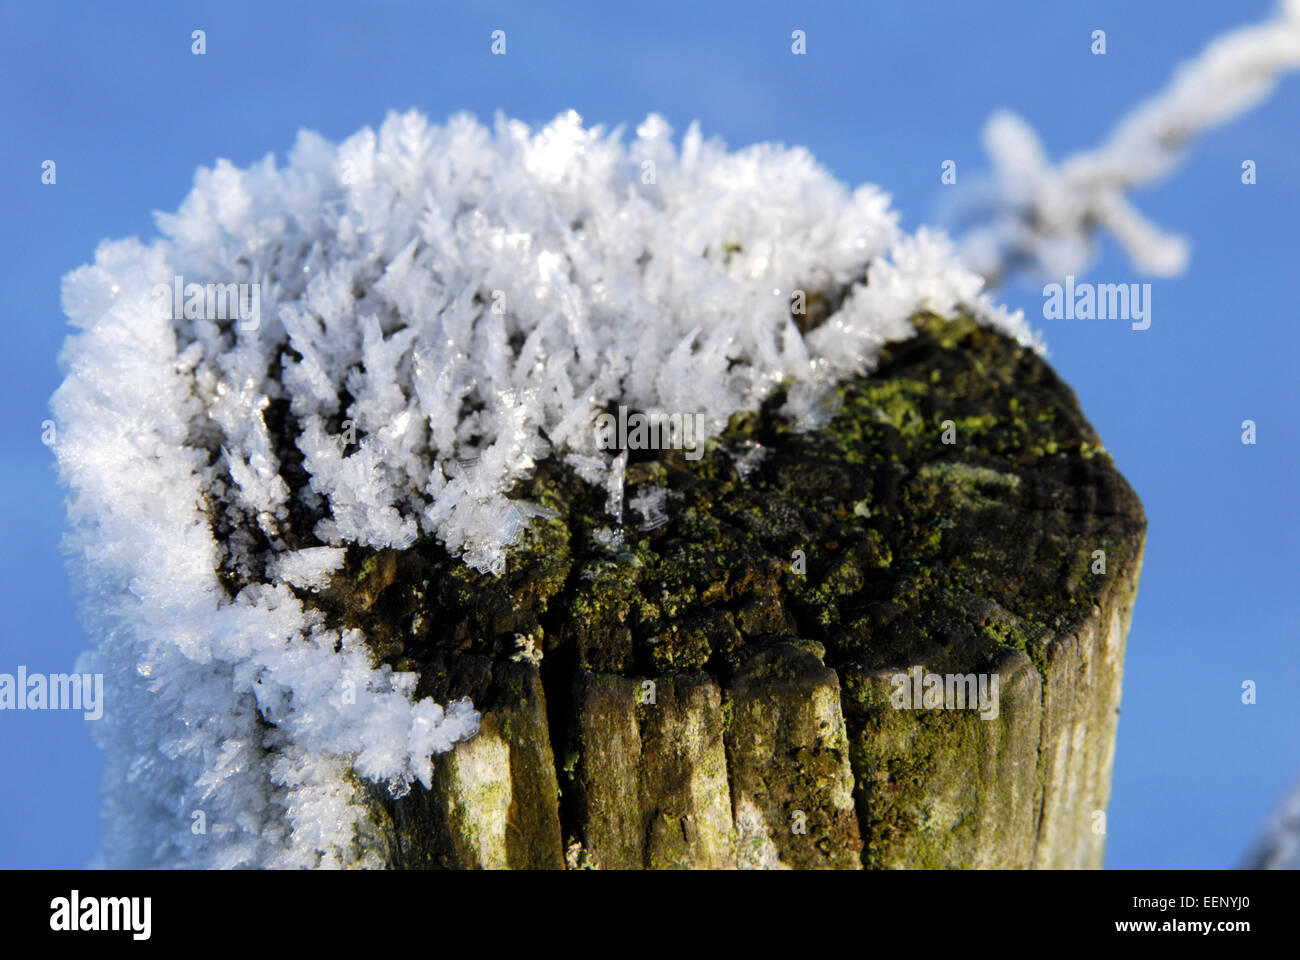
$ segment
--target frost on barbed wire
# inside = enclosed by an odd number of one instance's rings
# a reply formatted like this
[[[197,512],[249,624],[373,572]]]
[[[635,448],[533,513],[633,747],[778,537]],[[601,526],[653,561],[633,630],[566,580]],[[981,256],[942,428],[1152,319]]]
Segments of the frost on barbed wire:
[[[1297,781],[1290,789],[1270,819],[1262,835],[1256,842],[1242,865],[1247,868],[1300,870],[1300,781]]]
[[[1285,73],[1300,68],[1300,0],[1283,0],[1273,20],[1240,28],[1214,39],[1195,59],[1182,65],[1164,90],[1125,116],[1102,146],[1052,165],[1031,126],[1006,110],[992,115],[985,126],[984,141],[996,172],[993,178],[959,194],[950,218],[953,223],[973,223],[960,242],[963,261],[992,282],[1023,268],[1053,277],[1082,272],[1092,261],[1096,231],[1108,230],[1138,269],[1159,276],[1175,276],[1185,268],[1189,251],[1183,238],[1165,234],[1130,205],[1128,192],[1169,175],[1195,136],[1243,114],[1268,96]]]
[[[1021,318],[995,306],[941,233],[901,234],[886,195],[868,185],[849,192],[802,150],[760,145],[732,153],[691,128],[676,149],[665,121],[651,115],[629,145],[569,112],[539,131],[499,118],[494,133],[463,115],[438,128],[413,111],[335,145],[303,132],[283,169],[269,157],[244,171],[224,161],[201,171],[178,213],[158,215],[162,240],[107,242],[64,282],[64,308],[76,328],[62,355],[68,378],[55,396],[61,474],[68,487],[69,540],[89,629],[100,640],[87,668],[104,672],[110,697],[97,734],[108,756],[105,862],[124,865],[370,865],[357,846],[359,776],[400,791],[431,778],[430,756],[475,733],[478,717],[468,703],[413,701],[414,676],[376,667],[360,634],[329,628],[309,600],[343,564],[348,545],[401,548],[431,536],[480,572],[501,573],[511,545],[542,508],[508,496],[541,458],[557,455],[608,494],[613,542],[622,537],[625,454],[599,449],[592,424],[600,410],[616,402],[650,415],[703,414],[706,438],[718,435],[734,412],[757,409],[781,382],[790,385],[787,413],[802,425],[818,423],[827,385],[870,369],[881,344],[910,335],[913,312],[965,309],[1031,343]],[[259,284],[259,324],[158,311],[154,288],[184,284]],[[805,337],[790,314],[793,291],[823,292],[840,307]],[[640,497],[632,522],[656,523],[662,502]]]

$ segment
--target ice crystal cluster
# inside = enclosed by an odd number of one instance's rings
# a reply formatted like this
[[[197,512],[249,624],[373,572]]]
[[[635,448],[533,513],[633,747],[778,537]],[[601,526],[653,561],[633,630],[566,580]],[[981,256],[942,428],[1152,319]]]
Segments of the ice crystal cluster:
[[[624,455],[596,447],[593,418],[615,402],[649,414],[704,414],[709,437],[787,382],[789,416],[815,425],[828,384],[870,370],[880,345],[910,335],[913,312],[968,310],[1029,342],[1022,320],[995,307],[941,233],[902,233],[886,195],[870,185],[849,192],[802,150],[762,144],[734,152],[690,129],[677,147],[664,120],[651,115],[628,142],[569,113],[540,130],[499,118],[493,131],[462,115],[439,127],[410,112],[334,145],[303,132],[282,168],[270,157],[243,171],[224,161],[201,171],[178,213],[157,216],[161,239],[107,242],[64,282],[64,308],[76,328],[61,358],[68,377],[54,397],[61,475],[68,488],[69,542],[89,629],[98,642],[87,668],[105,673],[108,706],[96,732],[107,755],[105,862],[131,866],[366,866],[357,783],[364,777],[398,792],[431,780],[431,756],[476,733],[473,706],[412,699],[416,676],[376,667],[359,633],[331,629],[309,603],[354,545],[402,547],[431,536],[480,571],[498,574],[536,509],[509,496],[542,457],[560,457],[609,493],[611,535],[622,535]],[[192,284],[258,284],[261,309],[256,323],[158,307],[158,288]],[[791,312],[800,292],[824,296],[834,312],[804,335]],[[663,503],[632,503],[628,529],[661,523]]]

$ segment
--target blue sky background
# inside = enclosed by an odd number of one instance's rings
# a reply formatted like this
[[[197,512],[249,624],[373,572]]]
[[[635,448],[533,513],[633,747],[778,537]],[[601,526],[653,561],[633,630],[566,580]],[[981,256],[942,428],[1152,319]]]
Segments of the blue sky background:
[[[61,495],[39,433],[59,377],[55,359],[67,330],[59,300],[60,276],[88,260],[102,237],[154,236],[152,210],[176,210],[198,167],[223,156],[243,167],[272,151],[282,158],[303,126],[337,141],[395,109],[419,108],[437,121],[464,109],[489,122],[496,111],[537,123],[573,107],[590,123],[635,127],[651,110],[665,115],[679,136],[694,119],[734,148],[765,139],[806,146],[844,182],[877,182],[891,191],[909,229],[932,220],[939,206],[941,161],[956,160],[959,179],[985,168],[979,131],[992,109],[1010,107],[1036,126],[1052,157],[1095,145],[1127,108],[1162,86],[1173,67],[1228,27],[1268,17],[1268,2],[1199,0],[963,3],[932,0],[838,4],[654,3],[448,5],[443,3],[0,4],[1,260],[0,319],[8,361],[0,378],[0,539],[0,670],[67,671],[87,641],[76,620],[60,551]],[[1296,305],[1300,198],[1300,77],[1291,78],[1258,110],[1200,140],[1185,167],[1135,201],[1157,223],[1193,240],[1191,269],[1180,279],[1153,281],[1151,329],[1136,333],[1123,321],[1041,321],[1041,285],[1011,284],[999,293],[1044,330],[1053,360],[1146,506],[1151,529],[1129,646],[1109,824],[1108,867],[1219,867],[1235,865],[1300,768],[1297,543]],[[97,848],[99,755],[79,714],[0,712],[0,866],[83,866]],[[1111,246],[1088,279],[1113,282],[1142,281]],[[507,31],[507,56],[489,55],[491,30]],[[1089,54],[1091,30],[1107,30],[1108,54]],[[807,31],[807,56],[790,54],[790,32]],[[1242,160],[1257,161],[1258,185],[1240,184]],[[1240,422],[1257,421],[1258,445],[1240,443]],[[192,56],[190,32],[207,31],[207,55]],[[1241,682],[1257,681],[1258,704],[1240,704]],[[43,160],[57,161],[57,185],[40,184]]]

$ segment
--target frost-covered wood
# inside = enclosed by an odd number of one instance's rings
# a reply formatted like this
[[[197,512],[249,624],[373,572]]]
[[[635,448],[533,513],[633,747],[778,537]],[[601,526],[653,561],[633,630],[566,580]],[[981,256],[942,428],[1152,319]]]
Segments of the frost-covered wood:
[[[356,840],[370,783],[400,794],[414,783],[434,790],[434,758],[479,729],[472,703],[415,696],[416,674],[375,666],[372,638],[322,621],[312,601],[354,548],[404,550],[430,540],[486,576],[507,573],[512,544],[546,518],[548,507],[514,491],[542,464],[564,464],[599,492],[613,525],[663,504],[624,498],[627,456],[600,448],[592,420],[607,407],[703,419],[705,440],[788,384],[784,409],[803,427],[817,424],[822,400],[838,381],[867,371],[880,344],[909,335],[916,310],[968,311],[1030,343],[1024,322],[992,302],[940,233],[903,234],[883,192],[867,185],[850,192],[801,150],[759,145],[731,153],[692,127],[677,147],[664,120],[650,116],[628,143],[567,113],[537,132],[503,118],[491,132],[463,115],[438,128],[412,112],[335,145],[303,133],[283,168],[269,158],[243,171],[224,161],[201,171],[179,212],[158,216],[163,240],[107,242],[64,282],[64,307],[77,329],[62,354],[68,377],[54,398],[61,475],[69,490],[69,547],[95,649],[84,668],[105,674],[106,710],[95,731],[107,754],[105,862],[123,866],[370,866],[383,859]]]
[[[1126,633],[1140,569],[1145,526],[1141,507],[1080,412],[1072,393],[1035,354],[975,324],[929,318],[914,339],[884,350],[880,372],[840,388],[840,413],[818,432],[795,433],[770,405],[761,415],[739,418],[699,463],[649,453],[628,467],[629,489],[666,488],[668,521],[608,546],[603,497],[560,467],[544,470],[521,491],[556,513],[526,536],[508,576],[497,580],[464,568],[431,542],[403,551],[358,551],[321,601],[332,617],[362,629],[395,667],[419,671],[422,691],[436,698],[469,695],[484,713],[479,737],[439,759],[432,792],[418,787],[400,800],[374,792],[375,845],[400,867],[1085,867],[1101,866]],[[993,697],[965,709],[900,702],[898,675],[997,677]],[[945,420],[956,425],[956,443],[942,442]]]

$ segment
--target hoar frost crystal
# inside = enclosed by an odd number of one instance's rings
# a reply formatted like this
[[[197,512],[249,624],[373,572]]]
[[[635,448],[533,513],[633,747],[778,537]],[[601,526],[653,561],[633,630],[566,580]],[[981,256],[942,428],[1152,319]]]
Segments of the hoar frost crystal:
[[[849,193],[803,150],[762,144],[732,153],[691,128],[676,149],[665,121],[651,115],[628,145],[570,112],[539,131],[499,118],[494,132],[461,115],[440,128],[409,112],[335,146],[303,132],[283,169],[270,157],[244,171],[224,162],[200,172],[179,213],[157,216],[164,239],[107,242],[64,282],[64,308],[76,328],[61,358],[68,377],[54,397],[75,573],[89,630],[99,644],[82,666],[106,675],[106,706],[95,733],[107,755],[105,863],[116,866],[295,867],[377,865],[359,844],[358,777],[386,784],[397,794],[431,779],[431,755],[475,734],[479,720],[470,703],[413,700],[416,676],[377,668],[359,632],[330,630],[302,594],[323,588],[351,545],[403,548],[428,535],[481,572],[501,573],[511,544],[539,508],[508,497],[541,457],[563,456],[584,479],[608,489],[612,528],[622,522],[625,453],[601,448],[593,421],[619,404],[650,417],[703,416],[703,442],[788,382],[787,414],[806,427],[818,424],[827,386],[870,370],[880,345],[909,336],[914,312],[967,310],[1031,343],[1022,319],[995,306],[940,233],[903,234],[885,194],[868,185]],[[157,289],[175,290],[176,280],[258,292],[257,317],[202,309],[158,310]],[[835,311],[804,335],[790,309],[799,292],[828,294]],[[662,505],[641,499],[627,522],[658,523]]]

